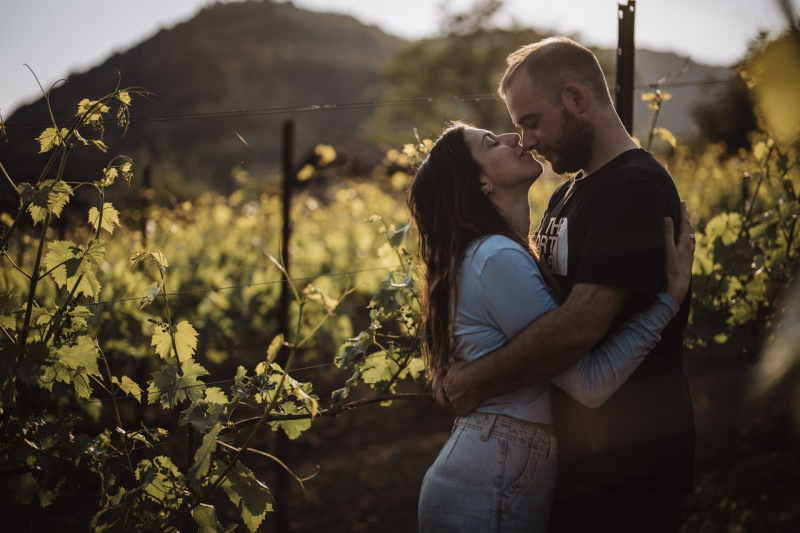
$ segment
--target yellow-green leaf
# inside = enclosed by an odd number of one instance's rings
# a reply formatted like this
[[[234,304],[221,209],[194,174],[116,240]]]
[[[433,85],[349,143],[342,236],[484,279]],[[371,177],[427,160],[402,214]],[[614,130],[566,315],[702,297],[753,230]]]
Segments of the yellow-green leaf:
[[[119,390],[126,394],[130,395],[137,399],[141,404],[141,399],[142,391],[140,386],[135,382],[125,375],[121,379],[114,376],[112,378],[112,382],[119,387]]]
[[[96,231],[99,229],[98,224],[105,230],[112,234],[116,226],[120,226],[119,219],[119,213],[110,202],[105,202],[102,207],[102,218],[101,218],[99,209],[92,207],[89,211],[89,222]]]
[[[278,334],[272,341],[269,346],[267,350],[266,357],[266,361],[267,365],[268,365],[274,362],[280,350],[284,343],[284,338],[282,334]]]
[[[66,136],[67,136],[69,132],[65,127],[60,130],[54,127],[52,127],[44,130],[36,139],[40,144],[40,148],[39,153],[44,153],[49,151],[53,148],[62,145]]]

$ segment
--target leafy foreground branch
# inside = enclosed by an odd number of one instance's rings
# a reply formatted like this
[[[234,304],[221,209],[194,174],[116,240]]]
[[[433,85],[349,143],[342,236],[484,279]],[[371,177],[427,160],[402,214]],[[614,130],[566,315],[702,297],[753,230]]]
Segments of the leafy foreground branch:
[[[68,161],[75,148],[108,151],[103,139],[109,114],[122,130],[128,127],[133,97],[149,95],[143,88],[118,88],[97,100],[81,100],[73,123],[62,128],[51,115],[52,124],[37,137],[41,152],[50,156],[37,182],[14,184],[21,202],[15,218],[5,216],[0,245],[3,274],[0,297],[0,489],[8,492],[13,517],[31,516],[33,507],[50,507],[69,493],[93,498],[93,516],[81,525],[97,531],[112,530],[174,531],[185,528],[188,520],[204,531],[230,531],[239,523],[254,532],[274,508],[273,493],[246,463],[249,456],[267,457],[303,484],[277,456],[252,445],[265,430],[282,431],[292,440],[311,427],[313,420],[376,402],[386,405],[393,400],[431,398],[426,394],[399,394],[394,390],[401,379],[421,379],[424,365],[416,355],[416,315],[418,303],[414,294],[411,257],[404,247],[409,226],[398,228],[374,216],[400,266],[391,270],[369,305],[369,327],[345,343],[334,363],[352,374],[334,394],[329,407],[321,409],[311,383],[295,381],[286,370],[353,289],[345,289],[337,300],[316,286],[297,287],[278,260],[271,259],[292,289],[296,327],[286,338],[279,335],[268,346],[264,359],[251,370],[239,365],[228,389],[205,385],[210,373],[197,357],[199,333],[193,324],[175,316],[169,294],[170,262],[162,251],[141,250],[132,254],[128,273],[105,263],[110,238],[121,224],[121,213],[107,199],[107,190],[121,180],[130,185],[134,162],[126,156],[114,156],[94,181],[70,179]],[[101,269],[126,278],[144,279],[154,274],[153,281],[136,289],[142,295],[138,306],[119,306],[112,314],[100,312]],[[97,202],[85,213],[89,231],[74,230],[83,240],[55,240],[51,226],[82,187],[94,191]],[[377,391],[374,397],[347,402],[350,390],[361,382]],[[188,435],[183,446],[171,434],[184,427]],[[116,330],[118,337],[100,341],[100,331]],[[119,400],[126,397],[139,404],[138,414]],[[260,412],[259,416],[242,420],[242,410]],[[276,363],[279,353],[287,354],[285,368]],[[135,372],[146,367],[149,379]],[[97,396],[110,397],[110,402],[98,402]]]

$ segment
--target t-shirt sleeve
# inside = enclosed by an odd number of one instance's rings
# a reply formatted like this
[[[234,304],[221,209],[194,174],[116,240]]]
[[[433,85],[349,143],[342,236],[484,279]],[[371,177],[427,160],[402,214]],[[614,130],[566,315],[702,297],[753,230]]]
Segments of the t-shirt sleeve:
[[[480,276],[480,299],[491,319],[509,340],[526,326],[548,311],[554,309],[556,305],[537,266],[529,254],[520,247],[499,249],[487,259]]]
[[[576,270],[575,283],[588,283],[625,288],[649,297],[653,297],[661,285],[664,268],[663,220],[668,213],[666,200],[658,187],[644,179],[629,179],[613,185],[604,190],[592,213],[592,226],[583,245],[580,262]]]
[[[652,305],[643,312],[635,314],[627,321],[604,343],[561,373],[553,377],[551,381],[580,403],[593,408],[600,407],[632,374],[660,339],[660,332],[678,312],[680,305],[664,293],[657,293],[656,299]]]

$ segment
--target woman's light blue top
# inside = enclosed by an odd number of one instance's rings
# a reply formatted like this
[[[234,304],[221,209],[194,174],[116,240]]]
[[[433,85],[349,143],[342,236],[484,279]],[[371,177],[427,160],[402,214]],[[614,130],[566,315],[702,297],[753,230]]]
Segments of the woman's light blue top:
[[[475,242],[469,247],[459,271],[457,307],[454,324],[454,358],[470,362],[494,350],[506,343],[527,325],[557,306],[534,260],[524,248],[507,237],[494,235]],[[678,304],[666,294],[659,293],[655,301],[647,310],[632,317],[604,344],[550,380],[580,402],[591,407],[598,407],[618,389],[660,339],[660,332],[679,310]],[[531,422],[551,424],[550,382],[543,382],[486,400],[476,411],[486,413],[503,414]]]

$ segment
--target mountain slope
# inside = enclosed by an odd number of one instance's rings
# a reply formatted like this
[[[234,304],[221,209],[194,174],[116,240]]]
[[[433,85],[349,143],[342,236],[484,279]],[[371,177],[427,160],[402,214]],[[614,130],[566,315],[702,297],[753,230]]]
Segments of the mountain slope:
[[[123,152],[134,157],[139,165],[155,165],[154,175],[185,174],[193,183],[225,190],[231,168],[237,165],[250,170],[273,165],[279,152],[280,123],[290,117],[285,113],[263,111],[243,116],[236,114],[215,118],[203,118],[198,114],[250,110],[264,110],[324,104],[375,101],[383,92],[382,68],[406,42],[346,16],[305,11],[287,3],[254,1],[209,6],[189,21],[162,32],[123,53],[117,54],[87,72],[70,76],[67,83],[51,92],[55,116],[68,121],[82,98],[96,98],[113,89],[121,72],[121,86],[138,85],[155,94],[153,101],[133,100],[133,122],[124,140],[110,127],[105,138],[111,153]],[[10,143],[0,143],[0,156],[15,179],[30,180],[41,166],[42,157],[33,158],[34,138],[48,123],[43,99],[18,109],[7,121]],[[357,135],[360,124],[371,111],[356,109],[348,112],[300,114],[296,117],[297,151],[332,138]],[[96,167],[97,158],[73,160],[77,172]],[[36,124],[33,129],[18,129],[25,124]]]
[[[381,146],[381,139],[364,139],[363,126],[376,117],[376,108],[368,106],[341,106],[334,110],[311,111],[312,106],[373,102],[387,99],[386,67],[410,44],[347,16],[302,10],[287,2],[253,1],[213,5],[198,13],[192,20],[163,31],[127,51],[114,55],[97,67],[71,77],[50,95],[55,115],[62,126],[70,120],[81,98],[96,98],[112,90],[121,75],[121,86],[138,85],[154,93],[153,101],[138,99],[133,101],[133,122],[124,140],[112,126],[105,136],[110,155],[125,154],[133,157],[137,168],[150,167],[154,186],[183,198],[210,189],[225,192],[235,187],[231,173],[242,168],[254,176],[270,175],[278,167],[281,123],[292,117],[296,130],[295,159],[302,159],[316,143],[368,142]],[[34,139],[48,124],[48,114],[43,99],[18,109],[6,122],[10,142],[0,142],[0,159],[15,181],[34,181],[45,162]],[[662,109],[658,124],[681,136],[693,132],[689,108],[702,94],[702,85],[670,88],[673,97]],[[679,70],[684,61],[675,55],[636,51],[637,85],[654,82]],[[71,157],[71,179],[93,179],[111,156],[79,150]],[[703,81],[709,77],[729,77],[728,70],[694,65],[679,82]],[[646,133],[648,114],[646,104],[637,100],[634,110],[637,135]],[[0,186],[0,202],[14,206],[19,200],[4,180]],[[603,51],[598,55],[612,54],[604,63],[613,66],[613,51]],[[422,67],[412,64],[410,82]],[[441,117],[441,123],[453,118],[478,119],[474,117]],[[447,72],[427,74],[444,78]],[[434,97],[454,96],[447,94],[424,95]],[[402,114],[411,108],[397,107]]]

